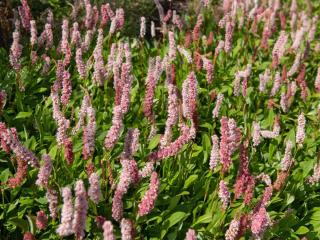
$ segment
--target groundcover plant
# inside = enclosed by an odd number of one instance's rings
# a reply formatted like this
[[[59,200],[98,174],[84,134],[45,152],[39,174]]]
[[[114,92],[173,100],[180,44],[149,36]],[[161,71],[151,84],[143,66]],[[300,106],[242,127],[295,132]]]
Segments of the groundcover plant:
[[[36,17],[27,1],[22,0],[12,18],[13,33],[10,49],[0,49],[0,119],[0,180],[1,184],[0,239],[189,239],[320,239],[320,165],[319,161],[320,77],[319,1],[250,0],[198,1],[198,7],[187,15],[181,13],[171,4],[165,6],[158,0],[153,1],[159,14],[157,20],[139,16],[135,19],[141,26],[135,38],[126,36],[124,28],[127,13],[121,8],[115,9],[111,3],[95,4],[89,0],[72,1],[69,14],[59,20],[50,9]]]

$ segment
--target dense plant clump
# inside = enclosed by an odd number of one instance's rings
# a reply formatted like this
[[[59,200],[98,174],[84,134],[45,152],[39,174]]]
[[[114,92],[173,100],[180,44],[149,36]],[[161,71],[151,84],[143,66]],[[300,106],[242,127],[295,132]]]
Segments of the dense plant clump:
[[[153,0],[159,15],[158,22],[141,15],[135,19],[141,26],[135,38],[126,36],[124,29],[129,12],[120,7],[116,9],[109,3],[95,5],[89,0],[75,0],[70,13],[60,23],[51,10],[47,9],[45,23],[33,15],[27,0],[22,0],[13,20],[12,44],[8,52],[1,48],[0,73],[0,135],[1,151],[0,176],[1,190],[0,233],[1,239],[126,239],[228,239],[320,239],[320,203],[319,199],[320,167],[319,159],[320,77],[319,3],[299,0],[281,1],[225,0],[218,4],[209,0],[202,0],[191,16],[181,16],[173,4],[164,8],[159,0]]]

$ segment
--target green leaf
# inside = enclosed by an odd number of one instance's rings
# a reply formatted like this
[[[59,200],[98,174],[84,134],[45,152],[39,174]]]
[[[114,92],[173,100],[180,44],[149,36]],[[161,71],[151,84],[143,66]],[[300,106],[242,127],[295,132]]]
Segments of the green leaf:
[[[310,172],[313,168],[314,162],[309,160],[310,161],[304,161],[300,163],[301,168],[303,171],[303,176],[304,178],[308,176]]]
[[[47,88],[42,87],[38,89],[34,92],[37,93],[42,93],[48,90],[47,89]]]
[[[24,232],[28,231],[28,222],[26,220],[15,217],[14,217],[10,219],[9,218],[8,223],[9,223],[15,226],[17,226],[22,229],[23,233]]]
[[[192,148],[193,151],[191,156],[193,157],[197,157],[203,150],[203,147],[201,146],[196,145],[198,144],[194,144],[193,143]]]
[[[292,128],[287,135],[287,139],[285,140],[290,140],[293,144],[294,146],[295,142],[295,135],[296,137],[295,132],[295,128]]]
[[[212,215],[211,213],[207,213],[207,214],[200,216],[195,224],[192,225],[195,226],[202,223],[202,224],[205,223],[210,223],[212,220]]]
[[[204,123],[199,126],[201,127],[209,129],[207,130],[212,130],[213,126],[212,128],[212,124],[208,123]]]
[[[181,211],[177,212],[176,212],[171,215],[164,223],[168,223],[168,229],[175,225],[176,224],[183,220],[186,215],[186,213],[184,212],[179,212]]]
[[[151,150],[157,147],[158,143],[159,145],[161,135],[159,134],[158,134],[154,136],[149,143],[148,148],[149,149]]]
[[[23,197],[25,198],[20,198],[20,200],[19,201],[21,206],[26,206],[24,205],[31,206],[32,206],[34,200],[28,197]]]
[[[19,112],[16,117],[15,119],[19,119],[28,118],[32,115],[32,112]]]
[[[181,197],[177,195],[177,196],[172,197],[170,200],[169,207],[168,205],[168,210],[171,210],[175,208],[178,204],[181,198]]]
[[[233,49],[233,56],[236,56],[241,49],[242,48],[241,45],[241,39],[238,39],[237,44]]]
[[[10,175],[10,171],[8,167],[7,169],[3,170],[0,175],[0,182],[4,183],[5,182],[7,181]]]
[[[189,176],[187,180],[185,181],[183,189],[186,189],[198,179],[198,175],[194,174],[194,175]]]
[[[20,72],[21,79],[23,82],[27,82],[29,77],[29,71],[27,66],[24,66],[22,70]]]
[[[18,204],[17,200],[14,204],[10,204],[7,211],[7,214],[16,209],[16,205]]]
[[[31,216],[26,215],[29,225],[30,229],[30,231],[33,235],[35,232],[35,221],[34,217],[29,217]]]
[[[262,126],[264,127],[268,127],[273,125],[274,124],[274,120],[275,116],[274,118],[274,113],[272,109],[269,111],[269,113],[267,119],[263,122],[266,124]]]
[[[204,149],[207,150],[209,149],[211,145],[211,141],[209,136],[207,134],[203,134],[202,138],[203,144]]]
[[[295,233],[299,235],[303,235],[309,232],[309,229],[308,228],[304,226],[300,226],[296,232]]]
[[[47,204],[47,198],[45,197],[39,197],[41,198],[36,198],[35,201],[43,205]]]
[[[312,210],[313,213],[310,218],[312,220],[309,223],[313,226],[314,230],[319,232],[320,230],[320,208],[318,207],[314,207]]]
[[[190,193],[188,191],[184,191],[180,193],[175,196],[178,196],[190,195]]]
[[[55,146],[51,148],[49,154],[52,159],[55,159],[57,153],[58,147],[56,144]]]
[[[293,195],[287,194],[286,204],[289,205],[295,200],[295,197]]]

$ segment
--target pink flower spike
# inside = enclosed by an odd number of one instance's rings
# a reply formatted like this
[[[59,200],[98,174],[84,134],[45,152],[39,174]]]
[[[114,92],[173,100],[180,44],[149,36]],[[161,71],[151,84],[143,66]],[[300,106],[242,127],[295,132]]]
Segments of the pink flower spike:
[[[292,142],[288,140],[286,144],[285,153],[283,159],[282,159],[280,164],[282,172],[283,171],[288,171],[289,168],[291,164],[292,158],[292,151],[291,153],[293,146]]]
[[[252,233],[258,238],[259,238],[270,224],[270,219],[268,214],[265,208],[264,207],[260,207],[262,208],[259,208],[258,212],[256,213],[252,216],[251,229]]]
[[[87,115],[88,117],[87,124],[84,128],[83,133],[83,146],[82,153],[85,160],[86,160],[93,156],[95,148],[95,141],[96,125],[95,110],[91,106],[87,108]]]
[[[285,52],[285,46],[288,40],[288,37],[285,31],[282,30],[274,46],[272,53],[273,61],[273,65],[277,66],[279,64],[279,60],[281,59]]]
[[[221,93],[219,93],[217,97],[216,104],[212,112],[213,118],[218,118],[221,106],[224,99],[224,95]]]
[[[88,191],[88,195],[92,201],[96,204],[98,204],[101,197],[101,191],[99,181],[99,177],[97,173],[92,173],[89,178],[89,180],[90,186]]]
[[[144,39],[143,38],[145,37],[146,33],[146,21],[145,17],[141,17],[140,22],[140,38]]]
[[[23,236],[23,240],[36,240],[36,239],[32,233],[30,232],[25,232]]]
[[[233,219],[230,224],[228,230],[226,231],[225,238],[227,240],[236,240],[237,238],[240,226],[240,220],[238,219]]]
[[[44,211],[39,211],[38,213],[37,211],[36,221],[36,225],[39,230],[44,230],[47,226],[48,218]]]
[[[109,18],[108,15],[107,8],[108,10],[108,4],[104,4],[102,5],[101,6],[101,11],[100,9],[101,15],[101,17],[100,28],[104,28],[105,27],[107,23]]]
[[[183,24],[182,21],[180,17],[176,12],[176,10],[173,10],[172,22],[174,26],[178,28],[181,32],[183,28]]]
[[[52,164],[51,159],[49,155],[45,154],[42,158],[44,159],[44,163],[41,167],[38,174],[38,178],[36,182],[37,185],[42,187],[46,187],[48,186],[49,178],[51,174],[52,168]]]
[[[61,217],[61,222],[56,231],[59,236],[64,237],[73,234],[72,219],[73,221],[73,206],[71,189],[68,187],[63,187],[62,190],[63,203]]]
[[[86,73],[86,66],[83,61],[82,54],[82,49],[80,48],[78,48],[76,52],[76,56],[75,61],[76,61],[77,69],[79,74],[82,79],[85,79],[87,74]]]
[[[308,182],[312,184],[316,184],[320,182],[320,164],[318,163],[316,164],[315,165],[313,171],[313,175],[308,178]]]
[[[195,240],[197,239],[197,235],[195,230],[190,228],[190,230],[189,228],[186,234],[185,240]]]
[[[139,138],[140,133],[139,129],[135,128],[133,129],[129,129],[125,140],[124,147],[124,151],[122,155],[123,160],[124,159],[126,158],[128,159],[132,157],[136,152],[138,150]]]
[[[219,184],[219,194],[218,192],[219,197],[222,202],[222,208],[225,210],[229,204],[230,200],[230,194],[227,187],[226,183],[222,180],[221,180]]]
[[[298,145],[302,145],[305,138],[305,126],[306,122],[304,114],[305,113],[301,113],[298,118],[298,124],[296,136],[296,142]]]
[[[197,81],[196,76],[194,72],[190,72],[186,79],[183,83],[182,88],[182,104],[183,114],[185,118],[192,119],[194,115],[196,110],[197,96],[198,92],[197,87]]]
[[[178,120],[178,96],[178,92],[177,88],[174,84],[170,83],[169,82],[167,86],[168,92],[168,114],[166,122],[165,130],[164,134],[161,139],[161,146],[165,146],[169,144],[171,142],[172,134],[172,128],[176,123]]]
[[[199,40],[200,30],[203,23],[203,17],[200,13],[197,17],[197,21],[193,30],[193,41],[195,41],[195,42]]]
[[[104,143],[105,147],[107,150],[111,150],[116,143],[120,135],[121,130],[123,126],[122,118],[123,114],[122,111],[121,106],[115,106],[113,110],[113,112],[112,125],[107,134]]]
[[[260,126],[259,123],[255,122],[253,122],[253,130],[252,137],[253,145],[254,147],[259,145],[261,140],[260,130]]]
[[[124,240],[133,240],[134,238],[134,229],[133,222],[131,220],[123,218],[121,221],[120,228],[121,226],[121,239]]]
[[[103,240],[114,240],[116,239],[113,232],[113,226],[111,222],[112,221],[105,221],[103,224],[102,229],[103,227]]]
[[[93,53],[94,59],[95,61],[94,66],[94,70],[93,79],[95,84],[99,86],[103,86],[105,78],[106,78],[106,71],[104,67],[104,63],[102,51],[103,49],[103,31],[104,30],[100,29],[98,31],[97,43]]]
[[[78,180],[76,183],[75,188],[75,193],[76,197],[74,206],[74,210],[73,223],[72,227],[75,235],[78,240],[84,239],[85,236],[86,220],[88,208],[87,197],[86,190],[84,184],[82,180]]]
[[[48,188],[47,191],[46,196],[49,206],[50,216],[54,219],[58,218],[57,217],[58,198],[58,194],[57,194],[56,190]]]
[[[182,56],[185,57],[185,58],[189,64],[191,64],[193,60],[192,61],[192,57],[190,53],[183,47],[179,45],[178,44],[177,49]]]
[[[76,21],[75,23],[74,21],[72,30],[71,35],[71,44],[74,44],[78,47],[80,47],[81,43],[81,34],[79,30],[79,25]]]
[[[123,196],[123,191],[122,193],[121,189],[116,189],[116,190],[113,197],[112,202],[112,216],[115,220],[119,222],[123,216],[123,204],[122,200]]]
[[[235,120],[231,118],[229,119],[225,117],[222,117],[220,121],[221,123],[221,131],[220,152],[220,159],[223,167],[222,170],[223,172],[227,172],[229,169],[231,165],[231,157],[234,151],[238,148],[241,138],[241,132],[239,128],[237,128]]]
[[[174,32],[170,31],[168,32],[169,44],[169,57],[170,61],[174,61],[176,57],[176,45],[174,36]]]
[[[274,97],[279,90],[281,86],[282,82],[281,84],[281,77],[279,72],[277,72],[274,79],[274,83],[270,94],[271,97]]]
[[[32,18],[31,13],[30,7],[29,6],[27,0],[21,0],[21,4],[23,5],[18,7],[18,11],[20,16],[23,27],[27,30],[30,30],[30,22]]]
[[[213,135],[212,138],[212,148],[210,158],[210,170],[213,170],[217,165],[220,158],[219,139],[217,135]]]
[[[147,214],[151,212],[154,207],[158,194],[160,182],[158,178],[158,176],[156,172],[153,172],[151,175],[150,183],[149,187],[141,201],[138,206],[139,210],[138,211],[138,215],[141,216],[147,215]]]
[[[225,44],[224,45],[224,49],[226,53],[230,53],[230,52],[232,48],[232,41],[234,29],[234,23],[230,16],[226,22],[225,33],[225,41],[224,39]]]
[[[315,88],[317,92],[320,92],[320,67],[318,67],[317,73],[314,85],[315,85]]]
[[[64,71],[63,75],[62,84],[62,88],[61,103],[65,106],[67,106],[68,103],[72,93],[72,83],[70,79],[71,76],[69,72],[68,71]]]
[[[12,66],[16,71],[20,70],[21,66],[20,62],[20,58],[22,53],[22,45],[18,42],[20,42],[20,33],[16,31],[14,32],[13,33],[13,42],[10,49],[10,54],[9,56],[10,62]]]
[[[37,33],[36,22],[35,20],[31,20],[30,23],[30,36],[31,34],[30,41],[31,47],[34,47],[35,43],[36,45],[38,40]]]

